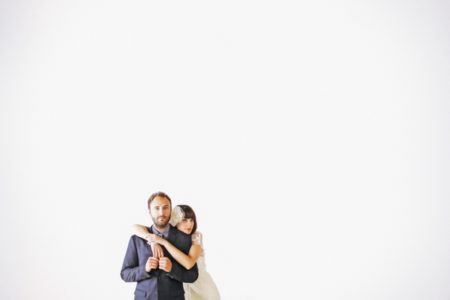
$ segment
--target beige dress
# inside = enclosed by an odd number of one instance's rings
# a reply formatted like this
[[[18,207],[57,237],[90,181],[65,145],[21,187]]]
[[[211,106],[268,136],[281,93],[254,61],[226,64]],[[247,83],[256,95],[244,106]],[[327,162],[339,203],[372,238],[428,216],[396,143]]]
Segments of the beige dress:
[[[193,244],[202,246],[202,251],[197,261],[198,271],[199,275],[197,280],[193,283],[184,283],[183,285],[185,292],[185,300],[220,300],[219,292],[210,274],[206,270],[204,250],[202,240],[202,234],[198,231],[191,235]]]

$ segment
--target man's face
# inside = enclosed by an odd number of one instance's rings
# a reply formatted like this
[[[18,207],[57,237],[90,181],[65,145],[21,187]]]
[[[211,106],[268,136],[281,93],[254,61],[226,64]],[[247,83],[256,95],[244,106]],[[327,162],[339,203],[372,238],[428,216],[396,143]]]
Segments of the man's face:
[[[157,196],[152,201],[150,205],[150,214],[152,218],[153,222],[156,226],[156,227],[163,228],[167,225],[170,219],[171,212],[171,208],[169,200],[163,197]]]

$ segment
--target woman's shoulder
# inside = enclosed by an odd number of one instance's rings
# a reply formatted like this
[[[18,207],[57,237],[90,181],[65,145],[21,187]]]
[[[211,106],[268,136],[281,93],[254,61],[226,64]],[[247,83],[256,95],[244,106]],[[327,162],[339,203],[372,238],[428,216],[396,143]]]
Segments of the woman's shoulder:
[[[196,232],[192,234],[192,240],[193,244],[202,245],[202,241],[203,237],[201,232],[197,231]]]
[[[170,228],[171,235],[172,234],[178,238],[185,239],[189,240],[190,239],[190,235],[187,234],[177,229],[176,227],[172,226]]]

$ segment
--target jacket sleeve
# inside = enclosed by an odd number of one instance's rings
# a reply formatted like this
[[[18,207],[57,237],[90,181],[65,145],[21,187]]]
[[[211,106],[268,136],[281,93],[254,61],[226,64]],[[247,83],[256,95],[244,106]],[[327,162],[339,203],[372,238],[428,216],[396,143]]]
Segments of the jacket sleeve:
[[[145,279],[152,277],[152,270],[149,274],[145,269],[145,264],[139,266],[139,262],[138,255],[135,240],[131,236],[128,246],[127,251],[125,256],[120,274],[122,279],[126,282],[138,282]]]
[[[173,262],[172,265],[172,269],[168,274],[167,272],[167,276],[178,281],[188,283],[192,283],[197,280],[198,276],[198,268],[196,263],[190,270],[188,270],[182,266],[177,263]]]

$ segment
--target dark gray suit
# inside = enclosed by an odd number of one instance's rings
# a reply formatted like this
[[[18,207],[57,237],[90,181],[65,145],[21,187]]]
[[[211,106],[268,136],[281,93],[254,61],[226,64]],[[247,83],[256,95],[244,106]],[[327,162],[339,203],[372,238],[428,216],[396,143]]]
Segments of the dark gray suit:
[[[137,282],[135,293],[135,300],[184,300],[184,292],[182,282],[193,283],[198,277],[198,270],[196,265],[188,271],[177,262],[173,258],[163,246],[165,256],[170,258],[172,263],[172,270],[168,273],[159,269],[148,272],[145,271],[145,265],[149,257],[153,255],[150,247],[145,240],[133,235],[130,239],[121,271],[121,278],[127,282]],[[170,227],[167,240],[187,255],[192,244],[191,237],[171,226]]]

